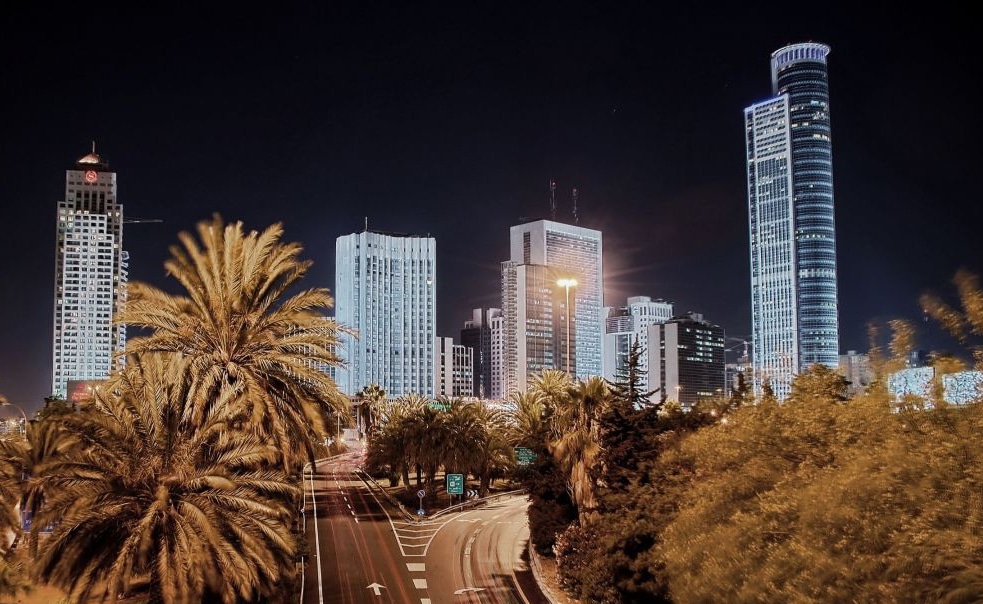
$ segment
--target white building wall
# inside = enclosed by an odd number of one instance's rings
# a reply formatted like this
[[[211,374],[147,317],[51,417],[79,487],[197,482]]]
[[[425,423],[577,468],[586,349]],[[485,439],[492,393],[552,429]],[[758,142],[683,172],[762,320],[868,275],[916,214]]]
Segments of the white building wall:
[[[392,398],[414,393],[434,396],[434,355],[436,307],[436,244],[434,238],[394,235],[366,231],[337,238],[336,246],[336,315],[338,323],[355,328],[358,338],[348,338],[341,355],[349,364],[350,379],[342,386],[345,393],[351,395],[370,384],[379,384]]]

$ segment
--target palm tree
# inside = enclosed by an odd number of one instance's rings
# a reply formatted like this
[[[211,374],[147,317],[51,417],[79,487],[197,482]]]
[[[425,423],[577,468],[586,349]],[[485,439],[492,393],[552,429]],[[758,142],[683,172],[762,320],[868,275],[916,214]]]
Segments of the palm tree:
[[[591,518],[597,505],[596,496],[596,486],[590,472],[600,452],[599,418],[610,402],[610,390],[603,378],[593,377],[569,387],[567,394],[553,419],[553,430],[552,453],[562,470],[568,477],[568,488],[582,520]]]
[[[165,262],[166,271],[182,285],[186,295],[172,295],[144,283],[130,283],[130,299],[117,321],[152,330],[151,336],[130,339],[127,350],[131,353],[159,352],[180,353],[189,359],[194,379],[191,397],[193,403],[185,409],[183,420],[201,424],[219,401],[233,402],[247,411],[246,421],[251,428],[271,439],[280,449],[284,467],[288,467],[300,447],[313,460],[313,444],[325,434],[324,421],[328,413],[347,413],[348,402],[322,368],[340,363],[334,352],[340,327],[320,313],[334,303],[326,288],[307,289],[285,299],[286,292],[300,281],[312,263],[299,260],[300,244],[281,242],[282,226],[276,223],[260,233],[252,231],[245,235],[241,221],[226,226],[217,215],[212,221],[199,223],[197,230],[201,244],[187,231],[179,235],[182,246],[171,246],[171,258]]]
[[[514,465],[514,451],[509,441],[508,434],[507,415],[502,411],[491,408],[476,402],[473,410],[478,428],[471,440],[474,450],[468,470],[479,479],[479,497],[487,496],[492,478],[504,475],[505,471]]]
[[[381,405],[386,399],[386,392],[377,384],[369,384],[356,394],[356,398],[357,404],[356,408],[363,433],[368,436],[372,434],[377,425]]]
[[[252,601],[274,594],[279,583],[290,578],[296,547],[285,522],[300,491],[280,472],[269,469],[279,458],[279,449],[250,432],[230,429],[238,418],[228,416],[227,409],[244,407],[230,400],[238,391],[230,385],[218,391],[219,400],[188,415],[199,376],[193,370],[197,358],[159,354],[139,354],[128,357],[126,365],[82,412],[63,418],[63,429],[81,445],[40,465],[33,480],[45,492],[45,502],[31,529],[36,533],[47,524],[54,527],[52,535],[41,544],[35,568],[41,579],[66,589],[73,601],[85,601],[90,595],[115,599],[145,583],[152,602],[193,602],[209,597],[227,602]]]

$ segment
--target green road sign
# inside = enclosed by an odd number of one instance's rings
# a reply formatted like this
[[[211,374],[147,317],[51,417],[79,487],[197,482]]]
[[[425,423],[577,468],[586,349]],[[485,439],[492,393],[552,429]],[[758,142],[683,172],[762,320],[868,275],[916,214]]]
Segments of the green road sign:
[[[464,491],[464,474],[448,474],[446,478],[447,484],[446,492],[450,495],[462,495]]]
[[[515,450],[517,465],[522,466],[526,466],[531,465],[537,461],[537,454],[529,448],[523,447],[516,447]]]

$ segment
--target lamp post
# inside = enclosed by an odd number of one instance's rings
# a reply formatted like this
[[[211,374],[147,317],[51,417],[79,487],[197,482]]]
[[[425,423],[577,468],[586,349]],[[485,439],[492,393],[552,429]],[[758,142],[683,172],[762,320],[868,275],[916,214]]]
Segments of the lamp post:
[[[557,281],[557,285],[565,288],[565,303],[566,325],[566,370],[569,375],[570,373],[570,288],[578,285],[577,280],[572,278],[562,278]]]
[[[21,432],[26,432],[26,427],[28,420],[26,414],[22,408],[18,405],[11,403],[2,395],[0,395],[0,406],[8,406],[16,408],[21,413],[23,418],[23,422],[21,426]]]

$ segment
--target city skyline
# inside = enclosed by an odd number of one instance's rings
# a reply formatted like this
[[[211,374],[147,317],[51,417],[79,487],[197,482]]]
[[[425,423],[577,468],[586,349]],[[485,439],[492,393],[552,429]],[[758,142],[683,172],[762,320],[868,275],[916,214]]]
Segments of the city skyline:
[[[605,232],[605,301],[642,294],[673,299],[679,312],[698,309],[735,336],[749,336],[745,169],[739,110],[765,97],[763,57],[790,41],[820,40],[833,47],[837,199],[841,350],[866,350],[865,324],[869,319],[919,316],[917,296],[925,290],[950,293],[949,279],[960,265],[981,272],[973,225],[980,223],[972,175],[982,153],[974,144],[981,123],[972,106],[981,78],[964,69],[972,52],[969,19],[953,13],[924,18],[875,13],[769,15],[765,22],[723,13],[711,23],[689,14],[634,8],[558,14],[503,10],[484,15],[344,15],[283,11],[259,24],[245,19],[228,25],[219,10],[189,21],[176,11],[146,23],[129,14],[95,10],[55,16],[23,6],[3,26],[14,95],[4,100],[8,123],[0,155],[8,168],[2,194],[9,203],[2,254],[12,260],[0,300],[0,393],[36,410],[50,385],[53,242],[50,226],[63,190],[63,168],[86,151],[91,138],[120,175],[120,194],[129,215],[162,218],[165,223],[127,226],[131,279],[164,284],[163,260],[178,234],[215,212],[258,229],[282,219],[287,240],[301,242],[314,264],[306,285],[333,287],[333,239],[361,228],[365,215],[374,229],[430,233],[440,241],[437,334],[455,335],[472,308],[499,306],[498,262],[508,254],[501,232],[524,218],[550,218],[548,182],[557,181],[558,219],[571,221],[571,189],[578,187],[580,225]],[[73,34],[80,28],[109,28],[118,38],[114,46],[85,54]],[[884,102],[903,85],[904,102]],[[79,69],[65,69],[65,57],[78,57]],[[936,110],[940,91],[945,91],[946,111]]]

